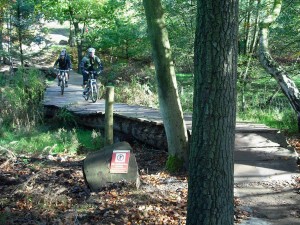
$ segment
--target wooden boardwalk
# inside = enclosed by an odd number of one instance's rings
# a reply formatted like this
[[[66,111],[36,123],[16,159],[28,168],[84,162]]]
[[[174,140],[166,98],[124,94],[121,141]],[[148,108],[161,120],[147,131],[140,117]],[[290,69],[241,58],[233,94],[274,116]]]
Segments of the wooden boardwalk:
[[[50,84],[47,88],[46,93],[44,99],[44,105],[48,106],[67,107],[71,111],[84,115],[97,113],[98,114],[104,114],[105,110],[105,102],[103,99],[99,100],[95,103],[92,103],[90,100],[86,102],[82,96],[83,88],[81,87],[82,81],[82,75],[72,72],[68,88],[65,88],[65,92],[63,96],[60,93],[60,87],[55,83]],[[158,125],[163,124],[161,116],[158,110],[153,108],[146,107],[135,105],[129,105],[121,103],[114,103],[114,114],[119,116],[128,118],[139,121],[145,121],[153,123]],[[187,116],[187,122],[191,127],[191,116]]]
[[[82,75],[71,71],[69,83],[69,87],[65,89],[64,95],[61,95],[59,86],[57,86],[57,80],[49,84],[45,93],[44,100],[44,106],[49,109],[54,109],[65,108],[78,116],[81,124],[97,128],[104,128],[105,101],[102,99],[93,104],[91,101],[85,101],[82,95],[83,89],[81,85],[82,83]],[[134,105],[129,105],[121,103],[114,103],[114,121],[117,121],[113,128],[116,130],[124,133],[147,143],[147,132],[154,137],[159,135],[161,139],[164,134],[163,123],[161,115],[158,109]],[[277,133],[277,129],[272,129],[262,124],[244,123],[236,123],[236,134],[238,137],[236,141],[236,145],[241,146],[249,146],[249,140],[254,138],[257,140],[253,145],[262,145],[266,146],[274,145],[274,141],[270,141],[270,137],[275,133]],[[192,125],[192,114],[185,114],[184,117],[189,135],[191,135]],[[166,146],[166,140],[163,145],[159,140],[154,147],[165,148]],[[280,145],[286,145],[284,138],[280,138]],[[136,124],[141,124],[142,129],[138,129]],[[145,135],[145,138],[138,138],[139,135],[141,136]],[[156,131],[150,132],[155,126]],[[262,138],[258,133],[264,134]],[[158,133],[157,128],[162,129]],[[153,140],[149,144],[157,142]],[[126,122],[119,124],[122,120]],[[138,134],[137,132],[143,132],[143,134]],[[136,128],[132,128],[133,123],[135,127]],[[132,129],[130,131],[128,127]]]

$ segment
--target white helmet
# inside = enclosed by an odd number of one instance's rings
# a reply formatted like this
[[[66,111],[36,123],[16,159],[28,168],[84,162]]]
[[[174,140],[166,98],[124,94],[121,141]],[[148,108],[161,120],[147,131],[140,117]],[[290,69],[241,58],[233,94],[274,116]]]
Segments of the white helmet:
[[[95,53],[95,49],[93,48],[89,48],[88,51],[88,53]]]

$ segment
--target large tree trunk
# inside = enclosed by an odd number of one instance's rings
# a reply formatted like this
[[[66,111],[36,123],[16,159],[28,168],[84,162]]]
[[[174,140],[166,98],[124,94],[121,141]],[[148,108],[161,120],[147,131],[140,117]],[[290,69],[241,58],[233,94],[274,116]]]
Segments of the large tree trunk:
[[[236,111],[236,96],[237,62],[238,4],[238,0],[230,0],[226,1],[218,0],[198,0],[197,11],[194,66],[195,70],[194,102],[192,128],[192,143],[189,158],[188,206],[187,219],[187,225],[232,225],[234,212],[233,197],[233,187],[234,183],[233,174],[233,158],[235,135]]]
[[[174,66],[172,59],[170,46],[166,26],[164,21],[163,12],[160,0],[143,0],[147,21],[149,35],[152,46],[157,79],[158,83],[158,91],[160,110],[163,120],[167,138],[169,156],[174,156],[187,162],[188,158],[187,155],[188,143],[187,130],[183,118],[183,114],[180,102],[177,88],[177,84]]]
[[[300,94],[298,89],[293,81],[289,77],[286,71],[279,65],[278,65],[269,52],[268,43],[268,37],[269,29],[270,25],[274,22],[280,13],[282,4],[282,0],[274,0],[274,6],[272,11],[269,16],[264,19],[260,24],[260,30],[259,51],[259,55],[260,61],[262,65],[269,74],[274,78],[275,78],[278,84],[285,95],[288,99],[291,105],[297,114],[298,118],[298,128],[300,132]]]

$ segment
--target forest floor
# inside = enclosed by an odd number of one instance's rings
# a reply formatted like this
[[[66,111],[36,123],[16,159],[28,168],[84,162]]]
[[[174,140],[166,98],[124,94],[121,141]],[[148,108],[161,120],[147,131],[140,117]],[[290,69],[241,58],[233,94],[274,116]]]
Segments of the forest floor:
[[[163,171],[167,156],[165,151],[149,149],[135,143],[133,150],[139,166],[141,185],[138,190],[133,184],[121,182],[105,187],[100,192],[90,192],[84,180],[82,166],[85,155],[72,156],[66,155],[15,155],[8,150],[6,156],[0,158],[0,224],[20,224],[24,225],[43,224],[91,224],[95,225],[118,224],[185,224],[187,209],[187,174],[171,175]],[[239,209],[239,199],[235,197],[235,220],[236,224],[250,216],[248,212]]]
[[[15,224],[22,225],[51,224],[66,225],[72,224],[97,225],[115,224],[119,225],[128,224],[172,224],[181,225],[185,224],[187,209],[187,195],[188,191],[187,174],[170,175],[163,170],[167,157],[167,152],[151,149],[134,142],[133,149],[139,167],[141,182],[139,190],[133,184],[122,182],[112,184],[97,192],[91,192],[84,180],[82,165],[86,155],[79,155],[73,156],[61,154],[57,155],[16,155],[7,149],[5,150],[6,154],[1,154],[0,161],[0,224],[10,225]],[[234,224],[246,224],[259,225],[264,223],[251,222],[252,213],[247,209],[248,205],[235,196],[234,201],[235,207]],[[266,184],[270,187],[278,189],[275,195],[284,194],[278,202],[284,202],[284,197],[289,198],[293,196],[284,192],[287,187],[292,189],[295,195],[300,195],[300,175],[293,183],[282,183],[276,182]],[[291,217],[300,218],[300,212],[299,208],[289,213]],[[272,196],[258,197],[261,202],[263,198],[268,198]],[[253,200],[258,201],[254,195]],[[254,184],[253,189],[258,188]],[[0,148],[2,153],[4,149]]]

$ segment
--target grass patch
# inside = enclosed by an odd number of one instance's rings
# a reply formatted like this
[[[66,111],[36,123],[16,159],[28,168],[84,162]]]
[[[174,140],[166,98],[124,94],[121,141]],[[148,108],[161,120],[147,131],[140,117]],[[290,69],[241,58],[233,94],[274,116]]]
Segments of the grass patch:
[[[46,131],[45,127],[40,126],[42,127],[38,127],[30,133],[18,133],[8,130],[4,132],[5,136],[1,139],[0,144],[2,146],[9,149],[13,149],[17,153],[31,153],[52,154],[61,153],[76,154],[101,149],[104,145],[104,138],[102,138],[100,133],[94,130],[74,129],[76,128],[70,129],[63,128],[51,129]]]
[[[290,108],[286,108],[285,110],[276,109],[274,108],[271,108],[267,109],[263,109],[265,110],[257,109],[251,109],[244,113],[239,113],[237,119],[237,120],[241,122],[243,121],[261,123],[273,128],[279,129],[285,133],[290,134],[297,133],[298,131],[297,120],[297,116],[295,112]]]
[[[0,112],[0,145],[17,153],[30,153],[53,154],[60,153],[75,154],[99,149],[104,146],[104,142],[99,131],[80,129],[77,125],[75,116],[65,108],[60,109],[54,118],[48,123],[44,121],[43,108],[41,102],[45,88],[45,79],[39,71],[35,70],[29,70],[20,68],[14,76],[7,76],[3,74],[0,77],[0,85],[1,90],[0,95],[0,102],[2,106]]]
[[[176,76],[177,82],[182,83],[180,84],[191,85],[193,84],[193,80],[194,78],[193,74],[177,73]]]

